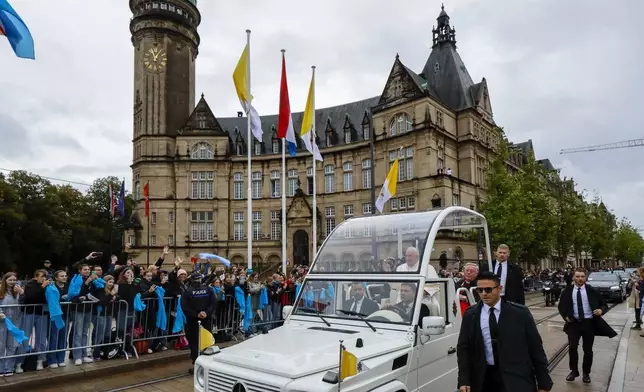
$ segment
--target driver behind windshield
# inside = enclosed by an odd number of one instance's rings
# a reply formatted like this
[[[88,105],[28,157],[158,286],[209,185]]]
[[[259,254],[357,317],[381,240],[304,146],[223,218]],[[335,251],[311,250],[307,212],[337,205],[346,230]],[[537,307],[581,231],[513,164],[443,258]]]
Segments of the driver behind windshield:
[[[368,316],[375,312],[379,310],[378,304],[374,301],[370,299],[365,296],[365,288],[363,282],[353,282],[351,285],[351,291],[350,289],[351,298],[343,302],[343,309],[361,314],[363,316]]]
[[[406,283],[401,283],[400,290],[400,294],[401,302],[394,305],[388,305],[383,307],[383,309],[393,310],[397,310],[400,315],[406,317],[407,320],[411,319],[414,309],[414,302],[416,294],[416,284],[414,283],[404,282]]]

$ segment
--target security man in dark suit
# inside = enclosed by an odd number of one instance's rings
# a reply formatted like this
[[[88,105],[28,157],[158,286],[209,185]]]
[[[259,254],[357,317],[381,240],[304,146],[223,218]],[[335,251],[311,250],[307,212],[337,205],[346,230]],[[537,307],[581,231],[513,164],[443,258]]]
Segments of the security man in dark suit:
[[[458,374],[458,387],[460,392],[539,392],[550,391],[553,384],[547,368],[548,361],[542,345],[542,341],[531,313],[526,306],[504,300],[501,296],[503,289],[497,276],[493,273],[487,271],[479,274],[477,288],[481,301],[467,309],[463,317],[457,348]]]
[[[199,321],[206,330],[212,331],[212,316],[216,308],[217,300],[213,290],[202,283],[202,275],[199,273],[192,273],[188,286],[181,297],[181,308],[186,318],[185,335],[190,347],[192,363],[194,364],[199,354]]]
[[[363,282],[353,282],[351,285],[351,298],[345,301],[344,301],[342,309],[344,310],[358,313],[363,316],[368,316],[379,310],[378,304],[365,296],[365,288]]]
[[[606,303],[599,293],[591,286],[586,284],[586,274],[584,268],[577,268],[574,273],[572,287],[566,288],[562,294],[558,307],[559,312],[566,322],[563,331],[568,335],[569,349],[569,364],[571,372],[566,378],[567,381],[573,381],[579,376],[578,363],[578,350],[579,340],[583,338],[582,382],[587,383],[591,382],[590,376],[593,359],[593,347],[595,336],[615,337],[617,334],[601,316],[608,310]]]
[[[524,305],[525,303],[525,296],[523,280],[523,273],[519,267],[508,260],[510,253],[509,246],[502,244],[497,247],[496,258],[493,268],[493,271],[499,279],[501,283],[502,291],[501,295],[504,300]]]

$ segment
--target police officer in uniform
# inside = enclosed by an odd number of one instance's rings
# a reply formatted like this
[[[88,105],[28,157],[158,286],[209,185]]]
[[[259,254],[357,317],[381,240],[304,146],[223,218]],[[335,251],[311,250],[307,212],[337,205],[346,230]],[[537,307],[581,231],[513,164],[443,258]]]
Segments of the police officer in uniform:
[[[186,318],[185,335],[190,347],[192,363],[194,364],[199,354],[199,321],[206,330],[212,331],[212,316],[216,307],[217,301],[213,290],[202,283],[202,276],[198,273],[193,273],[191,277],[189,285],[183,294],[181,300],[181,306]],[[193,367],[189,371],[193,373]]]

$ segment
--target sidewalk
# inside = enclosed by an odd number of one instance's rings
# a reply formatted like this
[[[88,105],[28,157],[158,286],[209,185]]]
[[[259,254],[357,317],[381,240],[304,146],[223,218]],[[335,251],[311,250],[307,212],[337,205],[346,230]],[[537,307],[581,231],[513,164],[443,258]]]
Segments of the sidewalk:
[[[623,392],[641,392],[644,384],[644,338],[639,335],[644,332],[644,331],[631,330],[630,336],[628,340],[627,351],[626,369],[623,387]]]

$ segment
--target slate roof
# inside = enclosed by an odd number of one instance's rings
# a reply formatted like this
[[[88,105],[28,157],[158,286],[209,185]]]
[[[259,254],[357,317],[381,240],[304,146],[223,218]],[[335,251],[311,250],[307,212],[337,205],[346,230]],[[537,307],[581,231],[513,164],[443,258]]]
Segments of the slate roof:
[[[552,170],[552,171],[556,170],[556,169],[549,159],[545,158],[547,159],[541,159],[536,162],[540,163],[546,170]]]
[[[337,137],[333,146],[344,145],[344,128],[347,116],[355,131],[352,135],[352,142],[363,140],[362,128],[362,124],[365,114],[365,110],[369,110],[378,103],[380,97],[378,96],[362,100],[330,107],[316,109],[315,122],[316,120],[316,131],[318,139],[318,146],[321,148],[327,147],[325,133],[328,123],[334,130]],[[218,121],[222,128],[227,131],[233,141],[237,140],[237,133],[246,143],[247,129],[247,117],[233,117],[223,118],[219,117]],[[264,148],[262,153],[272,153],[271,149],[273,136],[273,126],[277,130],[278,120],[278,114],[261,116]],[[295,132],[298,139],[298,150],[304,149],[304,146],[299,139],[299,134],[301,127],[303,112],[292,113],[293,124]]]

